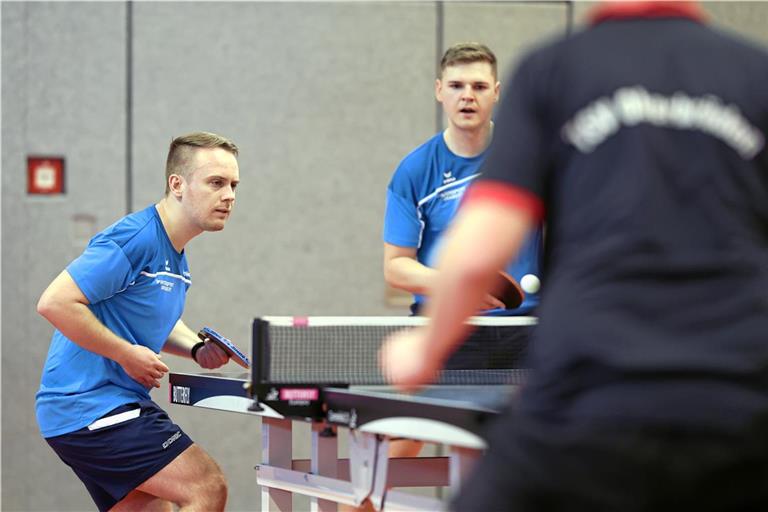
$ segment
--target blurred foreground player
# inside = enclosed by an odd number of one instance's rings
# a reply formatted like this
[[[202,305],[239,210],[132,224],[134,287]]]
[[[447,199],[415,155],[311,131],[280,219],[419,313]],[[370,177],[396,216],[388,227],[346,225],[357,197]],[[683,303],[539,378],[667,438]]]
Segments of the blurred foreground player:
[[[393,382],[410,389],[429,381],[466,332],[462,321],[477,308],[496,271],[519,247],[527,230],[542,217],[548,222],[547,275],[530,361],[535,372],[516,405],[493,426],[489,451],[452,505],[455,510],[575,511],[768,510],[768,190],[768,160],[764,138],[768,130],[768,53],[751,43],[708,27],[696,3],[651,2],[602,4],[592,13],[590,29],[534,50],[521,63],[502,104],[497,129],[481,179],[470,189],[441,255],[439,283],[428,311],[430,326],[390,339],[381,352],[382,363]]]
[[[160,359],[159,351],[195,359],[201,367],[211,369],[225,364],[229,356],[212,342],[196,348],[199,337],[180,320],[191,278],[184,248],[190,240],[205,231],[222,231],[233,207],[239,176],[237,146],[226,138],[202,131],[176,138],[170,145],[166,168],[166,196],[156,204],[127,216],[93,237],[83,254],[73,261],[44,291],[37,309],[55,328],[36,401],[37,420],[43,436],[56,453],[82,480],[100,511],[151,510],[171,511],[174,503],[183,511],[223,511],[227,495],[225,478],[214,460],[196,445],[148,395],[169,369]]]

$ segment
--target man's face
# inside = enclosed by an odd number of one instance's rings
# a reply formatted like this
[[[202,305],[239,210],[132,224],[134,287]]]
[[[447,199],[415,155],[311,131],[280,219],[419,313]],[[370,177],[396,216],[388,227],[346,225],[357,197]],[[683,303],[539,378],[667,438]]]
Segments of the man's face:
[[[189,221],[202,231],[218,231],[223,229],[234,205],[235,197],[235,189],[239,181],[239,170],[237,160],[233,154],[222,148],[196,148],[190,163],[191,169],[186,178],[181,179],[181,200],[183,209]]]
[[[462,130],[476,130],[486,126],[490,121],[494,105],[498,99],[500,84],[495,79],[491,66],[488,62],[481,61],[471,63],[451,65],[445,68],[440,79],[436,80],[436,97],[441,103],[451,125]]]

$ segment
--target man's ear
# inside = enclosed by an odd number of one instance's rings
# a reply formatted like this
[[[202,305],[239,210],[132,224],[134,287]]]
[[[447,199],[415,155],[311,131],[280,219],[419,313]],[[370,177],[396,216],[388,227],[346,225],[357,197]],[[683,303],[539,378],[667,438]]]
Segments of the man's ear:
[[[443,102],[442,91],[442,83],[441,79],[437,78],[435,82],[435,96],[438,102],[442,103]]]
[[[168,179],[168,185],[170,190],[170,194],[175,197],[180,198],[182,194],[182,189],[183,179],[180,175],[176,174],[171,174]]]

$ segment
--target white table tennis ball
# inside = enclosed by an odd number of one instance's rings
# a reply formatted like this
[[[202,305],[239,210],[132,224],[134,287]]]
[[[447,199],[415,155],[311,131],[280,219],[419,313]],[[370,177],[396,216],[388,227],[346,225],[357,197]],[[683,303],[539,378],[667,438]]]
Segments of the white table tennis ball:
[[[538,277],[532,274],[525,274],[521,279],[520,284],[522,288],[525,292],[530,294],[534,294],[538,292],[540,288],[540,281]]]

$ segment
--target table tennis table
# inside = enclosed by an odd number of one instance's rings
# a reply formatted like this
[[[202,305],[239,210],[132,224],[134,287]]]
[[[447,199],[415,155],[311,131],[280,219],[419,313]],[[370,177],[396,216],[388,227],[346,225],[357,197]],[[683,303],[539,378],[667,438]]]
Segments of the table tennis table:
[[[486,446],[485,437],[488,425],[501,409],[513,397],[519,381],[506,379],[504,384],[456,384],[428,386],[414,394],[400,393],[382,383],[372,385],[272,383],[262,377],[265,369],[261,362],[273,363],[256,344],[257,330],[263,334],[264,325],[254,323],[253,373],[170,373],[170,403],[255,415],[261,418],[261,463],[256,466],[256,481],[261,488],[260,499],[262,510],[270,510],[270,499],[280,511],[292,510],[292,493],[309,496],[312,510],[327,511],[336,509],[338,503],[358,506],[368,498],[376,510],[439,510],[444,506],[441,500],[394,490],[401,487],[448,487],[451,493],[456,490]],[[389,441],[403,438],[445,445],[449,455],[441,457],[388,458]],[[292,428],[294,420],[311,422],[311,458],[306,460],[293,458]],[[339,458],[335,427],[349,428],[349,458]],[[512,321],[524,328],[535,324],[535,319],[527,317]],[[398,317],[396,322],[417,325],[424,319],[415,321]],[[481,370],[484,374],[511,371],[507,370]],[[285,317],[272,317],[268,322],[274,322]],[[479,370],[456,370],[465,373]]]

